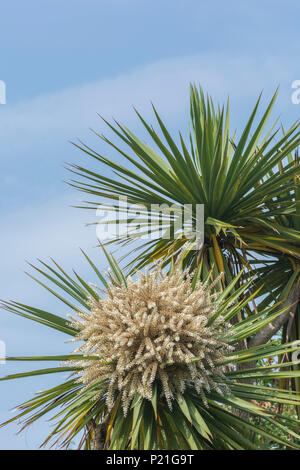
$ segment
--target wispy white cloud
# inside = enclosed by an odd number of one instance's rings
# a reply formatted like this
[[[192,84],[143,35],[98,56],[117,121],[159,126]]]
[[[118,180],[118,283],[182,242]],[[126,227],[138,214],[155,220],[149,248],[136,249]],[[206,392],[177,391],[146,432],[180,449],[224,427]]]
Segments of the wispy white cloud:
[[[0,135],[2,148],[8,146],[25,151],[29,148],[33,149],[32,157],[40,156],[38,148],[41,144],[45,146],[57,141],[82,135],[89,126],[99,127],[98,112],[107,117],[112,115],[122,120],[131,121],[133,114],[130,106],[134,105],[148,113],[150,100],[157,104],[167,118],[173,121],[182,116],[187,107],[188,89],[189,82],[193,81],[201,83],[204,88],[223,102],[228,92],[237,103],[241,98],[245,104],[250,96],[254,98],[264,87],[268,93],[274,90],[277,85],[282,84],[281,96],[283,104],[291,106],[289,97],[291,81],[295,79],[296,68],[292,60],[287,59],[285,64],[275,56],[263,61],[254,57],[227,56],[215,55],[200,55],[163,60],[141,67],[136,68],[128,73],[48,94],[15,104],[2,107],[0,115]],[[18,151],[17,154],[20,159],[23,154]]]

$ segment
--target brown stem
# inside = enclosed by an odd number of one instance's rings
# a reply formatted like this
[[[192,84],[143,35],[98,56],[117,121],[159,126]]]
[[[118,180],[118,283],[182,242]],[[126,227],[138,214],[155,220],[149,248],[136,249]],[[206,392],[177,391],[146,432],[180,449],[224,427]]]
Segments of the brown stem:
[[[103,418],[99,424],[94,427],[94,434],[92,442],[92,450],[104,450],[108,447],[107,446],[106,440],[108,423],[110,415],[108,412]]]
[[[101,423],[96,426],[92,443],[92,449],[95,450],[105,450],[106,444],[106,427],[105,423]]]
[[[287,297],[284,302],[280,305],[280,309],[287,308],[287,310],[285,311],[274,320],[258,331],[254,337],[249,340],[248,346],[249,348],[262,345],[268,342],[272,337],[288,320],[292,319],[295,313],[300,297],[300,286],[299,281],[295,281]]]
[[[249,348],[261,345],[267,343],[272,337],[284,324],[288,322],[290,324],[295,314],[300,295],[300,284],[296,281],[292,287],[285,301],[280,305],[280,309],[287,308],[287,310],[280,315],[272,322],[271,322],[256,333],[254,337],[249,340],[247,347]],[[239,364],[239,370],[255,368],[256,366],[256,361],[252,361],[248,362]],[[248,421],[248,414],[242,410],[234,410],[234,414]],[[246,383],[251,383],[251,379],[242,379]],[[242,345],[240,343],[236,350],[243,349]]]

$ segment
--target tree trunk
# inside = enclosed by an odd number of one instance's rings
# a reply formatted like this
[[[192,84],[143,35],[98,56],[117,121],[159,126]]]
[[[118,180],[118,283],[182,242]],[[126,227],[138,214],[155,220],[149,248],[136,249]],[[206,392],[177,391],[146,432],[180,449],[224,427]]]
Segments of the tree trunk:
[[[279,307],[280,309],[287,308],[287,310],[280,315],[274,320],[258,331],[254,337],[249,340],[248,346],[249,348],[262,345],[268,342],[272,337],[288,320],[292,319],[295,313],[300,296],[300,286],[298,278],[291,288],[289,293],[286,299]]]
[[[281,304],[279,308],[282,309],[287,307],[291,307],[284,312],[280,315],[272,322],[267,325],[257,332],[255,336],[248,341],[248,348],[259,346],[268,342],[272,337],[284,324],[290,320],[292,320],[296,310],[300,295],[300,286],[297,281],[296,281],[292,287],[285,301]],[[251,369],[256,367],[256,361],[249,361],[238,365],[239,370],[247,369]],[[245,411],[236,409],[233,412],[235,415],[247,421],[249,416]],[[250,379],[243,379],[242,382],[250,383],[253,381]],[[243,349],[242,344],[240,344],[237,349]]]
[[[92,445],[92,450],[105,450],[106,444],[106,427],[105,423],[101,423],[95,427],[94,435]]]

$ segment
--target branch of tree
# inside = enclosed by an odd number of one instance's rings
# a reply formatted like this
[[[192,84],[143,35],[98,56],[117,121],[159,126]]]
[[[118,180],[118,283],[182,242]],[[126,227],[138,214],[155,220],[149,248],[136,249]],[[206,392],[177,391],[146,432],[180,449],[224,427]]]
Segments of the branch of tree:
[[[295,281],[287,297],[280,305],[279,309],[287,308],[287,310],[285,311],[274,320],[268,324],[256,333],[256,335],[251,338],[248,344],[249,348],[262,345],[266,343],[271,339],[274,334],[290,319],[294,316],[300,297],[300,286],[299,281]]]

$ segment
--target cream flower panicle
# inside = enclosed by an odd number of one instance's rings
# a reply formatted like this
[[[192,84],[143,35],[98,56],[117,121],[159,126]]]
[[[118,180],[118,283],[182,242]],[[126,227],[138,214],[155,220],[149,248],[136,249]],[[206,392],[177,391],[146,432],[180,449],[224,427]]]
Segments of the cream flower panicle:
[[[216,390],[220,392],[225,381],[218,361],[230,348],[224,339],[225,327],[223,317],[210,322],[215,315],[218,307],[217,301],[208,284],[198,281],[193,290],[191,277],[176,267],[168,274],[159,268],[150,273],[139,273],[136,282],[128,277],[126,286],[110,284],[103,299],[90,298],[90,312],[77,312],[80,320],[72,319],[72,325],[80,331],[76,339],[83,342],[77,350],[87,356],[96,355],[100,360],[88,360],[79,364],[82,368],[79,381],[89,385],[101,380],[107,380],[108,385],[107,396],[107,403],[109,410],[113,405],[115,393],[120,391],[125,415],[133,396],[138,393],[151,401],[154,381],[160,381],[163,395],[171,408],[172,399],[181,395],[188,384],[193,383],[196,390],[206,403],[205,391]]]

